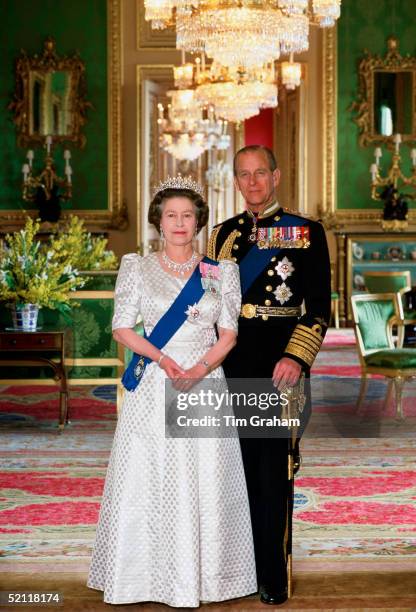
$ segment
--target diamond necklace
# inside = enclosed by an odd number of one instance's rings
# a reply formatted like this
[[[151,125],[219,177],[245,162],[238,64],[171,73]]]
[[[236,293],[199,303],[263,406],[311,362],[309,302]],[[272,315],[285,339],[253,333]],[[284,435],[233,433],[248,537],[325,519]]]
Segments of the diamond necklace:
[[[164,263],[168,268],[176,273],[178,273],[183,276],[187,272],[191,270],[194,266],[198,258],[198,254],[194,251],[191,257],[186,262],[182,263],[177,263],[170,259],[164,250],[162,253],[162,259]]]

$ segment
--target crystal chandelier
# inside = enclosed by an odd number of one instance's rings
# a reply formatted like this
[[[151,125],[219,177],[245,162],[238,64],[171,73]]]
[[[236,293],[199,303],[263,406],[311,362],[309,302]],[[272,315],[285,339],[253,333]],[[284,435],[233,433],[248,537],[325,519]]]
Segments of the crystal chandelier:
[[[208,186],[212,188],[216,192],[221,192],[231,185],[233,176],[232,168],[229,164],[225,162],[224,158],[221,156],[211,165],[210,165],[205,174]]]
[[[185,89],[192,86],[193,82],[194,65],[191,63],[186,63],[183,61],[181,66],[173,67],[174,77],[174,86],[180,89]]]
[[[340,10],[341,0],[313,0],[313,9],[317,23],[322,27],[331,27],[335,25],[335,21],[340,17]]]
[[[280,14],[276,11],[259,8],[232,7],[230,8],[201,8],[198,38],[204,42],[204,50],[207,55],[225,66],[249,68],[272,61],[280,56],[279,40],[276,34],[280,29]],[[177,14],[178,33],[184,32],[182,44],[186,51],[189,44],[186,35],[191,24],[193,37],[195,28],[194,17],[190,15],[182,16]],[[191,40],[192,47],[196,47],[192,39]]]
[[[228,69],[214,62],[209,70],[201,69],[197,60],[196,78],[196,96],[202,105],[212,105],[215,109],[216,115],[232,122],[239,122],[258,114],[261,108],[277,106],[277,87],[273,64],[267,65],[260,68],[247,71]]]
[[[173,90],[166,92],[172,101],[167,107],[167,114],[162,104],[158,104],[159,115],[158,119],[159,131],[160,146],[178,160],[195,160],[206,151],[212,148],[224,150],[230,146],[230,137],[227,133],[228,123],[222,120],[217,120],[212,107],[204,111],[196,99],[194,90],[186,89],[184,90]]]
[[[281,62],[281,81],[284,86],[289,90],[293,90],[300,85],[301,81],[302,73],[302,68],[301,64],[293,61],[293,54],[291,54],[289,62]]]
[[[164,0],[145,0],[146,13],[145,18],[152,21],[152,26],[160,28],[176,21],[177,48],[192,52],[205,51],[208,56],[224,66],[247,69],[276,60],[280,54],[299,53],[307,50],[309,45],[309,28],[312,23],[324,27],[331,27],[339,17],[341,0],[250,0]]]

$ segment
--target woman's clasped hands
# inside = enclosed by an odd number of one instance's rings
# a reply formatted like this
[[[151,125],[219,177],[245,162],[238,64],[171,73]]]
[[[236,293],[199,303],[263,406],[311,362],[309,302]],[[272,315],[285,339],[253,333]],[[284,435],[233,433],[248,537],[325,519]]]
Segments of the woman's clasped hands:
[[[173,386],[176,390],[184,392],[188,391],[196,384],[205,377],[208,372],[206,366],[202,363],[198,363],[187,369],[183,369],[174,359],[164,354],[159,360],[159,365],[166,373],[169,379],[171,379]]]

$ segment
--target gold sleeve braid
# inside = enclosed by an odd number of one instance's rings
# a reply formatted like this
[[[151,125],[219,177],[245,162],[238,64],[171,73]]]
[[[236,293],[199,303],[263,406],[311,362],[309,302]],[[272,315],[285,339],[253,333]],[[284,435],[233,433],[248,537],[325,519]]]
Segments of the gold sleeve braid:
[[[210,236],[207,248],[207,256],[212,259],[216,261],[216,243],[219,232],[222,226],[221,225],[219,226],[214,228]]]
[[[218,261],[224,259],[233,260],[232,251],[233,244],[239,233],[239,230],[233,230],[229,235],[222,246],[217,258]]]
[[[314,326],[311,328],[301,324],[298,324],[295,328],[288,344],[285,350],[285,353],[293,354],[295,356],[301,359],[311,367],[323,341],[322,335],[315,328],[320,326]]]

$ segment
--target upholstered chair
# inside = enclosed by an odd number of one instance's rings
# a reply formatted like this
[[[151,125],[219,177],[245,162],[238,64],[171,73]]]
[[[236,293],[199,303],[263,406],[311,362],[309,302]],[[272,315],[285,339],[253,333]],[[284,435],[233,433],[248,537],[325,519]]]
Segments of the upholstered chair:
[[[386,405],[389,401],[393,385],[395,389],[396,407],[397,416],[401,419],[403,418],[402,402],[402,390],[404,382],[408,379],[416,376],[416,348],[403,349],[399,339],[396,347],[393,339],[392,328],[393,324],[403,325],[404,318],[402,302],[400,293],[365,293],[352,296],[351,301],[354,325],[362,373],[360,392],[357,404],[357,410],[359,411],[364,401],[367,392],[369,376],[375,374],[382,375],[390,379],[386,396]]]
[[[398,328],[398,334],[400,338],[400,343],[403,345],[405,328],[406,325],[412,325],[416,326],[416,311],[406,310],[404,295],[412,289],[411,278],[411,274],[409,270],[403,270],[401,271],[368,271],[364,273],[365,284],[368,292],[373,293],[382,293],[399,292],[402,300],[404,315],[403,325]]]

